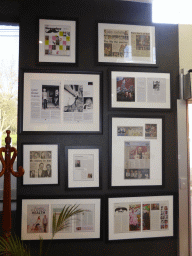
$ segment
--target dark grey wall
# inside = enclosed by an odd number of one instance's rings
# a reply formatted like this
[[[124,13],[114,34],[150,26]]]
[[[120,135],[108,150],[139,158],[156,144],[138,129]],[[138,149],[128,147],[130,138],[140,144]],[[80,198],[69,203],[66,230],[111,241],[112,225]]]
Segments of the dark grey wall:
[[[108,66],[96,64],[96,46],[97,42],[96,27],[97,21],[126,23],[147,24],[151,22],[151,17],[152,9],[150,4],[126,2],[122,2],[111,0],[65,0],[13,1],[6,1],[0,2],[0,21],[20,21],[20,69],[36,69],[66,71],[101,71],[103,75],[102,87],[103,107],[103,133],[99,135],[60,134],[40,134],[36,133],[28,134],[21,133],[18,137],[18,164],[22,166],[22,143],[60,143],[60,150],[59,168],[60,182],[58,186],[22,186],[21,178],[18,182],[18,195],[33,196],[65,197],[82,196],[101,196],[104,203],[102,210],[102,241],[54,241],[55,254],[62,255],[165,255],[177,255],[177,228],[178,224],[177,207],[178,174],[177,167],[177,145],[176,122],[176,101],[178,94],[178,29],[177,25],[155,24],[156,28],[156,47],[157,51],[158,67],[142,67],[120,66],[112,65]],[[153,188],[146,187],[136,188],[132,187],[122,188],[109,188],[108,184],[110,171],[109,168],[110,155],[109,120],[113,114],[119,115],[123,114],[129,116],[148,116],[156,117],[163,116],[165,121],[164,138],[164,186]],[[139,240],[133,240],[119,241],[108,243],[106,241],[107,228],[106,197],[119,195],[130,196],[138,193],[141,195],[156,194],[174,194],[176,199],[174,206],[174,220],[175,224],[174,237]],[[137,110],[127,109],[126,111],[114,110],[109,110],[110,87],[108,73],[109,70],[149,72],[170,72],[171,76],[171,91],[172,109],[168,111],[144,110]],[[78,19],[78,51],[77,53],[78,61],[77,67],[57,65],[45,66],[36,65],[37,56],[38,28],[38,18],[68,19],[66,18]],[[65,146],[93,146],[101,146],[102,150],[101,160],[102,164],[102,186],[101,190],[73,191],[66,191],[65,176],[67,170],[64,168],[65,160]],[[23,82],[20,77],[19,96],[19,131],[22,121],[22,92]],[[35,246],[37,242],[31,242]]]

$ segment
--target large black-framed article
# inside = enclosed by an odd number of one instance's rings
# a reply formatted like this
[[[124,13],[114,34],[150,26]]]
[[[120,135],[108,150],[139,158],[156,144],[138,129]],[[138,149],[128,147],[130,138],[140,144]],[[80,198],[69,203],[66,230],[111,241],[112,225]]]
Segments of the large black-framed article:
[[[109,198],[108,201],[108,239],[113,240],[146,238],[163,237],[170,237],[174,235],[173,226],[173,195],[166,195],[162,196],[125,197]]]
[[[101,129],[100,104],[101,104],[100,85],[100,73],[46,73],[24,72],[24,87],[23,110],[23,131],[41,131],[80,132],[89,132],[100,133]]]
[[[111,186],[161,186],[162,184],[162,124],[162,118],[136,118],[116,117],[112,117],[112,146],[111,169]]]
[[[58,184],[58,145],[56,144],[24,144],[23,147],[23,166],[25,171],[25,175],[23,177],[23,185],[33,185],[54,184]]]
[[[98,62],[105,63],[112,63],[135,64],[145,64],[145,65],[149,64],[156,65],[156,56],[155,33],[155,26],[142,26],[136,25],[120,24],[98,23]]]
[[[66,147],[68,160],[68,188],[78,188],[95,187],[99,188],[100,184],[99,183],[100,179],[99,174],[100,169],[99,158],[99,149],[100,148],[87,146],[87,147],[80,148],[82,147],[73,148],[75,147]]]
[[[66,63],[76,63],[76,21],[68,20],[58,20],[44,19],[40,19],[39,22],[39,62],[43,62]]]
[[[100,239],[100,216],[101,200],[100,198],[82,199],[77,199],[22,199],[22,208],[21,231],[21,236],[22,240],[39,240],[40,238],[47,239]],[[58,232],[53,236],[53,229],[52,227],[53,215],[55,215],[57,220],[64,206],[68,207],[74,205],[79,207],[76,208],[84,211],[69,218],[65,227],[65,228]]]
[[[170,77],[170,73],[155,73],[137,72],[113,71],[111,71],[111,108],[140,108],[163,109],[171,109]]]

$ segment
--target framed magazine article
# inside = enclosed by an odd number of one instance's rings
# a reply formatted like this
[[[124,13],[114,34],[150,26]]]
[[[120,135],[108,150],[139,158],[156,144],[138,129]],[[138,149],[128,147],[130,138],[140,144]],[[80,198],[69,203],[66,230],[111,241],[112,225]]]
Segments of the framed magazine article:
[[[22,207],[21,222],[21,240],[39,240],[40,238],[47,239],[100,239],[100,212],[101,198],[81,199],[23,199],[21,207]],[[80,213],[71,217],[67,223],[66,228],[58,232],[53,236],[52,223],[53,219],[53,215],[55,215],[57,220],[64,206],[72,206],[74,205],[79,206],[76,208],[84,211]]]
[[[135,64],[149,64],[156,65],[156,56],[155,33],[155,26],[144,26],[121,24],[98,23],[98,62],[104,63],[108,63]]]
[[[66,169],[68,169],[68,181],[68,188],[85,188],[89,187],[94,188],[99,188],[100,186],[100,163],[99,161],[100,149],[96,147],[87,146],[85,147],[66,147],[66,156],[68,161],[67,162],[68,165]]]
[[[33,185],[54,184],[58,184],[58,145],[44,144],[27,144],[23,145],[23,166],[25,171],[25,175],[23,177],[23,185]]]
[[[163,109],[170,109],[171,105],[170,98],[171,100],[170,89],[170,73],[147,73],[133,72],[111,71],[111,108],[140,108]]]
[[[134,118],[112,117],[112,143],[111,166],[111,186],[161,186],[162,184],[162,118]]]
[[[44,19],[40,19],[39,22],[39,63],[43,62],[66,63],[76,63],[76,21],[68,20],[58,20]]]
[[[174,235],[173,228],[173,195],[167,195],[165,196],[133,197],[109,198],[108,201],[108,239],[111,240],[132,239],[143,238],[166,237],[170,237]]]
[[[101,107],[100,80],[100,73],[46,73],[24,72],[23,78],[24,84],[23,113],[23,131],[39,131],[48,132],[52,131],[61,132],[90,132],[101,133],[101,115],[100,111]]]

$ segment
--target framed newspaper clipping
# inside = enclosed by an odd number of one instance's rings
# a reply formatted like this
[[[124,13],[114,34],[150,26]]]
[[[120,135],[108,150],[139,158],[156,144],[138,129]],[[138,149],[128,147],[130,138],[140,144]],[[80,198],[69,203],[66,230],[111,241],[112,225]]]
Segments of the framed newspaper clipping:
[[[100,172],[101,166],[99,157],[100,153],[100,148],[92,146],[87,146],[83,147],[66,147],[65,154],[67,158],[67,165],[66,169],[68,169],[68,180],[68,185],[67,183],[68,188],[88,188],[86,187],[95,188],[99,188],[100,186]]]
[[[163,152],[162,139],[162,122],[163,122],[162,118],[138,118],[116,117],[112,117],[112,141],[111,164],[111,185],[116,187],[121,186],[161,186],[163,181],[162,164],[162,156]]]
[[[101,133],[101,98],[100,89],[101,73],[98,72],[94,73],[65,73],[57,72],[53,73],[33,72],[24,72],[23,78],[24,84],[23,113],[23,131],[38,131],[49,132],[53,131],[60,132],[79,132],[83,133],[88,132],[97,133]]]
[[[78,199],[22,199],[21,206],[21,236],[22,240],[39,240],[40,238],[44,239],[100,239],[100,220],[101,202],[101,198]],[[53,234],[53,218],[56,218],[56,222],[57,221],[61,212],[64,207],[70,207],[75,205],[78,209],[83,211],[75,215],[66,220],[65,224],[61,230]]]
[[[117,24],[102,23],[98,23],[98,62],[102,63],[106,63],[137,64],[143,64],[148,65],[146,64],[155,65],[156,63],[156,56],[155,33],[155,26],[141,26],[137,25]]]
[[[27,144],[23,145],[23,166],[25,171],[25,175],[23,177],[23,185],[33,185],[54,184],[58,184],[58,145],[44,144]]]
[[[171,109],[170,80],[170,73],[147,73],[133,72],[115,71],[111,71],[111,108],[125,108],[123,109],[131,108],[141,108],[162,109]]]
[[[164,196],[134,197],[124,197],[108,198],[108,240],[134,239],[143,238],[166,237],[170,237],[174,235],[173,214],[173,195],[162,195]]]
[[[40,19],[39,22],[39,63],[47,62],[56,63],[76,63],[76,21],[74,20],[58,20],[44,19]]]

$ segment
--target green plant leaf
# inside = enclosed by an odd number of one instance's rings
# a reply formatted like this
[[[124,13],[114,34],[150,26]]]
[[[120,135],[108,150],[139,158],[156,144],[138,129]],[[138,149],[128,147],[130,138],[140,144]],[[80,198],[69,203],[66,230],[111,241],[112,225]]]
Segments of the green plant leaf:
[[[52,237],[54,237],[56,233],[70,226],[70,218],[73,216],[83,212],[85,210],[79,209],[78,210],[79,205],[68,205],[70,206],[65,205],[62,210],[60,214],[59,215],[57,222],[56,219],[56,213],[53,213],[52,228],[52,233],[53,231]]]

